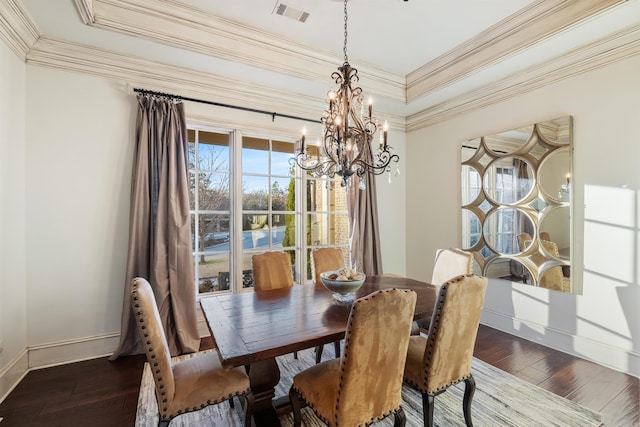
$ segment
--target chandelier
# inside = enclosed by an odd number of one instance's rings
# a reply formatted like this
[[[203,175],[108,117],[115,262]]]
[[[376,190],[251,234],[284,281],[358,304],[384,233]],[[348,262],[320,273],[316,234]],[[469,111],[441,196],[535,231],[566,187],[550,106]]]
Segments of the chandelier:
[[[382,124],[372,116],[372,102],[370,98],[365,114],[362,90],[358,85],[359,79],[357,70],[349,64],[347,54],[347,0],[344,0],[344,64],[331,74],[331,78],[335,83],[335,87],[327,92],[327,108],[323,113],[321,120],[322,126],[322,137],[318,147],[314,147],[310,153],[305,143],[307,130],[304,130],[293,159],[298,166],[316,177],[328,176],[333,178],[337,175],[342,177],[342,185],[346,186],[350,177],[354,174],[361,177],[366,173],[377,175],[387,171],[391,161],[398,162],[399,157],[387,143],[387,123]],[[374,135],[380,130],[378,146],[373,148]]]

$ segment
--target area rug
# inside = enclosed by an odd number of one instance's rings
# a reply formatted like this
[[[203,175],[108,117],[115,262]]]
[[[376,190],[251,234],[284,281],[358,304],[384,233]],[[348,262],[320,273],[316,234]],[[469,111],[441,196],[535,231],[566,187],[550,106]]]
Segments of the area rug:
[[[576,427],[601,426],[602,415],[598,413],[517,378],[486,363],[474,358],[472,368],[477,387],[472,404],[472,416],[475,427],[490,427],[503,426],[524,427],[553,426]],[[241,404],[236,400],[235,409],[231,409],[228,402],[210,406],[200,411],[179,416],[171,422],[170,427],[185,427],[242,426]],[[434,426],[465,426],[462,410],[462,400],[464,389],[464,382],[435,397]],[[156,427],[158,422],[158,413],[153,381],[148,364],[145,364],[141,384],[136,417],[136,427]],[[276,390],[276,397],[288,394],[293,375],[315,363],[313,349],[298,352],[298,360],[294,359],[292,354],[279,357],[278,361],[281,371],[281,380]],[[407,420],[406,426],[423,426],[422,399],[420,393],[404,385],[403,392],[403,407]],[[325,426],[309,409],[303,409],[303,426]],[[282,427],[292,426],[291,414],[281,417]],[[374,425],[379,426],[393,426],[392,416]],[[327,350],[324,357],[328,357],[331,352]]]

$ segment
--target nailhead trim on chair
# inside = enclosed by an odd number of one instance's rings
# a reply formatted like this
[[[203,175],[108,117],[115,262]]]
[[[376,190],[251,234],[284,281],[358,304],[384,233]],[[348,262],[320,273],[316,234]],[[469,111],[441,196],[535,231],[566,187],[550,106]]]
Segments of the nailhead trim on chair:
[[[344,370],[344,363],[341,362],[341,368],[340,380],[338,388],[338,395],[336,401],[336,409],[334,417],[334,422],[336,427],[339,427],[337,416],[340,404],[340,400]],[[392,288],[390,289],[385,289],[373,294],[368,295],[354,302],[352,309],[352,313],[357,307],[358,301],[371,299],[375,298],[376,294],[380,292],[389,292],[395,290],[399,290],[404,292],[408,292],[407,290]],[[330,425],[329,421],[320,415],[318,413],[315,407],[307,401],[298,389],[294,386],[293,388],[307,406],[311,407],[314,412],[324,423]],[[402,407],[398,406],[398,407],[380,416],[371,418],[364,426],[367,426],[373,423],[381,420],[393,413],[395,413]],[[345,341],[344,350],[342,356],[343,360],[347,358],[351,340],[350,337],[351,333],[350,329],[345,336]],[[361,427],[364,425],[359,425],[356,427]]]
[[[423,364],[424,368],[423,374],[424,373],[422,384],[418,384],[406,378],[405,381],[419,389],[423,393],[434,395],[436,395],[444,391],[449,387],[467,379],[471,376],[471,373],[451,382],[432,391],[427,390],[426,380],[427,372],[427,365],[429,365],[429,361]],[[429,332],[437,337],[437,335],[440,324],[439,320],[442,313],[443,305],[441,300],[436,309],[435,318],[433,322],[435,328]],[[469,276],[468,274],[449,281],[441,286],[440,293],[446,295],[448,288],[448,284],[458,282]],[[427,350],[427,356],[430,361],[433,356],[433,340],[429,340],[430,346]],[[444,298],[445,302],[446,298]]]
[[[207,400],[208,404],[201,404],[200,408],[196,407],[190,408],[184,408],[178,409],[173,413],[167,413],[168,409],[166,406],[163,406],[159,413],[161,421],[169,421],[179,415],[189,412],[196,411],[212,404],[218,404],[237,396],[243,396],[251,392],[250,388],[248,388],[243,392],[238,392],[220,400]],[[153,372],[154,377],[159,384],[158,388],[163,390],[161,396],[166,396],[166,391],[163,391],[165,386],[159,369],[155,369]],[[143,318],[141,317],[143,314],[138,303],[134,304],[134,306],[137,310],[135,314],[139,322],[142,324],[141,329],[146,329]],[[156,357],[151,346],[151,339],[146,340],[151,359],[155,359]],[[133,286],[134,295],[133,300],[138,302],[138,296],[134,294],[137,292],[137,285],[134,281]],[[164,397],[161,402],[165,404],[168,402],[168,398]],[[143,333],[144,338],[149,338],[149,333]],[[153,362],[153,367],[158,368],[158,362]]]

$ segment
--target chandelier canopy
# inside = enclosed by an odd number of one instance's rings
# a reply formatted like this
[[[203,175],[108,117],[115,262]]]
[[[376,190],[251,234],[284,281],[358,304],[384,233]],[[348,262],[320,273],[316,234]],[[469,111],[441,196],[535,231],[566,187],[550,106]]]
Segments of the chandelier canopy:
[[[318,147],[306,145],[306,134],[304,130],[293,160],[298,166],[316,177],[326,176],[333,177],[337,175],[342,177],[342,186],[347,185],[349,178],[354,174],[361,177],[366,173],[378,175],[386,171],[391,161],[398,162],[399,157],[387,143],[387,123],[382,124],[372,116],[372,102],[369,98],[366,114],[364,107],[364,100],[362,89],[358,86],[359,78],[357,70],[349,64],[347,54],[347,0],[344,1],[344,64],[330,76],[336,86],[327,92],[327,107],[322,116],[322,137]],[[374,135],[380,130],[378,147],[373,147]]]

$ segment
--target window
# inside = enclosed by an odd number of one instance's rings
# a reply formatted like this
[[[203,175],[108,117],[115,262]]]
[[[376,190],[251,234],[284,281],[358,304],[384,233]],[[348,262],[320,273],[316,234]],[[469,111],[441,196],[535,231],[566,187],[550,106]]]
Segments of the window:
[[[291,255],[294,277],[294,281],[298,281],[295,269],[297,256],[296,229],[295,177],[289,161],[294,152],[294,144],[290,142],[248,137],[242,137],[242,162],[242,270],[244,287],[251,287],[253,283],[248,277],[251,270],[251,259],[254,254],[272,250],[283,250]]]
[[[230,290],[229,278],[230,266],[232,217],[231,216],[231,193],[230,158],[231,134],[209,132],[190,129],[188,133],[189,142],[190,198],[191,223],[195,273],[199,293]]]
[[[495,233],[495,248],[498,252],[505,253],[513,253],[517,252],[517,238],[514,223],[515,211],[512,209],[501,209],[496,212],[496,219],[491,223],[495,226],[492,233]],[[509,204],[517,201],[516,186],[516,178],[514,172],[515,168],[510,166],[508,167],[497,167],[488,171],[495,170],[495,174],[490,174],[489,180],[493,180],[493,185],[495,189],[495,200],[501,204]]]
[[[191,127],[188,131],[191,196],[190,204],[194,263],[198,294],[222,292],[239,292],[253,286],[253,278],[251,260],[254,254],[272,250],[285,251],[290,255],[295,282],[311,281],[310,254],[311,249],[330,246],[342,248],[346,260],[348,256],[348,220],[346,208],[346,191],[339,180],[311,178],[294,169],[289,161],[294,155],[294,142],[244,135],[236,131],[216,131]]]

